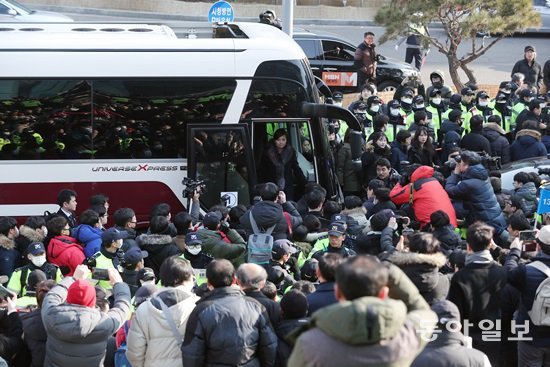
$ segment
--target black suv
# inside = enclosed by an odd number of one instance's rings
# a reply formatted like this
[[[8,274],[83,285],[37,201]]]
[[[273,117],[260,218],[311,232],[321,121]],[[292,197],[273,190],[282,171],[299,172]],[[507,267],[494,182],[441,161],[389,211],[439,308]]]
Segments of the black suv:
[[[309,60],[311,68],[315,76],[321,78],[329,87],[346,93],[357,92],[357,72],[354,66],[354,54],[357,47],[335,35],[329,33],[317,34],[307,30],[296,30],[293,35],[294,40],[300,45]],[[409,64],[404,63],[380,55],[377,67],[377,89],[380,91],[392,91],[400,84],[405,77],[413,75],[420,76],[417,70]]]

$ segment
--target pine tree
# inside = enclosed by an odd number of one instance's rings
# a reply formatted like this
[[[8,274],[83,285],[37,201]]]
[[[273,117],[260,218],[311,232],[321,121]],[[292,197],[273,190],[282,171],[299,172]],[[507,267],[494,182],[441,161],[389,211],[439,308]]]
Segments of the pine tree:
[[[375,17],[375,22],[386,28],[385,34],[381,37],[380,42],[384,42],[404,35],[415,33],[420,35],[425,45],[433,46],[447,57],[450,76],[458,91],[464,86],[459,75],[459,70],[463,71],[471,84],[477,82],[473,71],[467,65],[483,55],[499,41],[505,37],[532,27],[540,27],[541,22],[540,16],[533,8],[532,0],[421,0],[390,0],[387,4],[380,8]],[[442,39],[431,33],[430,24],[439,23],[447,38]],[[491,38],[478,38],[479,34],[491,34]],[[459,46],[468,42],[472,43],[467,48]],[[459,57],[459,51],[465,53]]]

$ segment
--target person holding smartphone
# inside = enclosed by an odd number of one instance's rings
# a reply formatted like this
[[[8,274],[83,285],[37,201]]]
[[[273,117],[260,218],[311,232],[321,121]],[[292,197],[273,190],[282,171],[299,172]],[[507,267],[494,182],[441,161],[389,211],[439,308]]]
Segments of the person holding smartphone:
[[[11,292],[2,286],[0,286],[0,296],[2,299],[0,302],[0,308],[6,310],[6,314],[2,313],[6,319],[3,323],[7,323],[7,332],[2,333],[2,337],[0,340],[0,357],[6,361],[10,361],[16,354],[22,350],[23,344],[22,337],[23,331],[22,324],[17,311],[17,295]]]
[[[543,365],[543,360],[549,358],[550,351],[543,345],[550,345],[550,328],[533,313],[539,287],[547,278],[547,274],[550,270],[550,225],[545,225],[536,233],[535,238],[536,255],[531,260],[529,264],[520,263],[524,244],[518,236],[510,244],[510,251],[506,259],[505,267],[508,272],[508,282],[521,293],[519,307],[516,318],[516,325],[523,325],[527,323],[529,326],[522,338],[518,343],[518,365]]]
[[[130,309],[130,291],[128,285],[122,281],[121,276],[115,268],[108,269],[109,283],[113,290],[114,300],[114,306],[104,313],[96,307],[96,293],[94,288],[88,280],[90,271],[86,265],[79,265],[75,270],[73,277],[66,277],[56,286],[50,290],[44,299],[41,310],[42,318],[47,335],[45,366],[98,366],[103,365],[108,340],[121,326],[128,316]]]

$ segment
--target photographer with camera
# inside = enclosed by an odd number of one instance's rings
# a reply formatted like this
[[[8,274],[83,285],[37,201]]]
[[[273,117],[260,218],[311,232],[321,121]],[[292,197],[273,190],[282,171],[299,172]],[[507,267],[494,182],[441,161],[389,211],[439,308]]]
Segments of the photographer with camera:
[[[456,211],[461,217],[465,217],[467,225],[470,225],[477,221],[482,221],[494,227],[496,236],[505,242],[508,238],[508,233],[506,230],[506,221],[498,203],[490,182],[488,171],[482,164],[481,158],[477,153],[469,151],[463,151],[461,154],[461,160],[456,166],[453,172],[446,182],[445,189],[450,198],[454,200],[453,205]]]
[[[432,213],[438,210],[443,210],[449,217],[450,221],[453,226],[457,227],[456,214],[450,199],[448,195],[437,179],[433,177],[435,171],[433,167],[423,166],[416,168],[413,165],[412,171],[406,172],[401,178],[400,182],[394,187],[390,193],[390,198],[396,205],[400,205],[409,203],[414,213],[415,220],[419,222],[421,229],[430,223],[430,217]]]
[[[203,227],[197,231],[197,236],[202,242],[202,251],[211,256],[217,259],[224,259],[229,260],[236,268],[246,261],[246,243],[236,230],[230,228],[228,223],[224,219],[219,211],[211,211],[206,214],[203,219]]]

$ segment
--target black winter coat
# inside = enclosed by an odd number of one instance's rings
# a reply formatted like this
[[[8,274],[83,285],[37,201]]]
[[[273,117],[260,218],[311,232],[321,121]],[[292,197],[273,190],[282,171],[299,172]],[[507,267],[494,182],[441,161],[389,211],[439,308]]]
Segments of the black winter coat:
[[[543,78],[542,71],[542,67],[535,59],[532,65],[530,66],[525,58],[524,59],[517,61],[513,67],[511,74],[512,75],[517,72],[522,73],[525,77],[524,81],[531,87],[536,87],[538,91],[541,86],[542,78]]]
[[[299,213],[291,203],[287,201],[282,205],[274,202],[262,201],[255,205],[241,216],[240,221],[248,236],[253,233],[252,227],[250,223],[249,213],[250,211],[260,230],[266,230],[270,227],[276,224],[274,231],[272,233],[274,240],[288,238],[288,224],[283,212],[284,211],[290,214],[290,221],[293,228],[301,224],[302,223],[302,219]]]
[[[399,174],[400,174],[404,173],[401,167],[401,162],[404,161],[408,161],[408,152],[406,148],[401,143],[396,140],[391,144],[391,150],[392,154],[391,157],[392,159],[390,163],[391,163],[392,168],[396,169]]]
[[[275,365],[275,367],[287,367],[288,361],[292,351],[292,343],[290,343],[288,336],[295,330],[304,326],[308,324],[308,319],[283,319],[278,325],[275,330],[278,339],[277,350],[277,355]]]
[[[465,135],[460,142],[460,146],[462,149],[477,152],[484,152],[491,155],[491,146],[489,141],[486,137],[482,135],[481,131],[473,131]]]
[[[147,251],[148,255],[145,259],[145,266],[153,269],[158,280],[161,265],[165,259],[171,256],[180,254],[180,251],[170,235],[154,234],[142,234],[135,239],[141,249]]]
[[[469,264],[454,274],[452,278],[448,296],[448,300],[454,303],[458,308],[460,312],[462,325],[465,325],[464,320],[468,320],[470,324],[469,333],[473,340],[473,347],[485,352],[493,365],[498,362],[501,352],[501,344],[495,342],[489,343],[482,340],[483,335],[479,326],[480,321],[485,320],[490,320],[494,322],[501,319],[501,305],[502,301],[501,294],[507,283],[507,273],[506,269],[495,262],[488,263],[475,263]]]
[[[467,347],[462,333],[458,332],[451,332],[443,328],[440,333],[434,333],[436,339],[428,343],[425,348],[412,363],[410,367],[486,367],[487,356],[482,352],[476,349],[472,349]]]
[[[47,334],[43,324],[40,308],[28,313],[22,313],[20,317],[21,319],[24,335],[24,340],[32,358],[31,367],[42,367],[44,364],[46,349]]]
[[[307,295],[308,307],[308,316],[310,316],[315,312],[324,307],[334,304],[338,302],[335,297],[334,290],[334,282],[326,282],[319,284],[314,292]]]
[[[278,185],[280,189],[284,191],[288,200],[295,200],[301,196],[301,192],[303,187],[307,181],[301,168],[298,163],[297,154],[292,146],[287,145],[280,154],[276,150],[272,144],[263,156],[260,164],[259,175],[260,182],[272,182]]]
[[[183,360],[183,366],[189,367],[210,366],[239,366],[256,367],[265,366],[270,367],[274,365],[276,354],[277,340],[264,307],[257,301],[245,296],[241,290],[234,286],[217,288],[207,294],[199,301],[189,317],[186,328],[185,338],[181,347]]]
[[[522,253],[517,249],[512,249],[506,258],[505,267],[508,272],[508,279],[509,283],[521,292],[520,300],[520,304],[516,320],[517,324],[524,324],[527,320],[529,323],[529,331],[525,336],[534,339],[529,343],[536,347],[547,347],[550,343],[550,327],[536,326],[531,322],[527,311],[531,310],[537,289],[541,282],[545,280],[546,276],[538,270],[530,266],[523,264],[518,264]],[[550,268],[550,256],[540,252],[536,257],[531,260],[536,261],[540,261]]]
[[[245,291],[246,296],[254,299],[264,306],[268,314],[272,327],[275,328],[278,324],[280,320],[281,312],[279,303],[271,299],[266,296],[260,291]]]
[[[450,285],[450,277],[441,273],[438,271],[446,264],[446,257],[442,253],[428,254],[395,252],[387,259],[391,262],[399,267],[417,287],[420,293],[426,301],[431,305],[436,302],[446,300]]]
[[[408,151],[408,159],[409,163],[413,164],[417,164],[425,166],[433,167],[433,165],[439,163],[439,160],[435,153],[435,151],[431,151],[424,149],[421,150],[414,146],[410,146],[412,147]]]
[[[505,131],[498,124],[494,123],[485,123],[483,130],[483,135],[487,138],[489,142],[491,147],[491,151],[490,153],[493,157],[497,156],[501,157],[501,164],[506,164],[511,162],[510,151],[510,145],[505,135]]]

